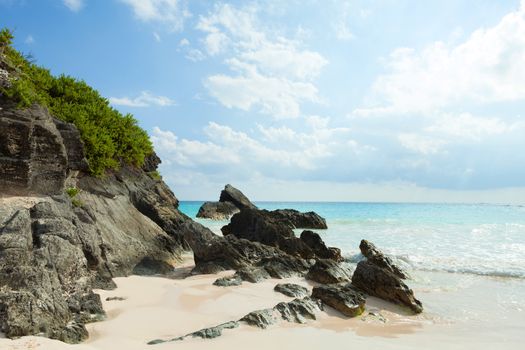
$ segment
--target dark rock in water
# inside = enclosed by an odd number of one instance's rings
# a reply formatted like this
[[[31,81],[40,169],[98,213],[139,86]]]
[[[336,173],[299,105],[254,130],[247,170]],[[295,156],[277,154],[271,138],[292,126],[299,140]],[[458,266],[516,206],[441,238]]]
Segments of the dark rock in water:
[[[234,214],[238,212],[242,209],[256,209],[257,207],[239,190],[228,184],[221,192],[219,202],[205,202],[199,209],[196,217],[203,218],[207,218],[215,220],[222,220],[229,219]]]
[[[212,327],[203,329],[189,334],[185,336],[199,337],[205,339],[212,339],[222,335],[222,331],[226,329],[233,329],[239,327],[239,322],[235,321],[231,321]]]
[[[221,228],[221,230],[224,236],[233,235],[238,238],[241,238],[271,246],[278,247],[281,240],[295,237],[293,230],[272,217],[267,210],[249,209],[245,209],[233,216],[229,224]]]
[[[238,209],[256,209],[257,207],[239,190],[229,184],[228,183],[221,192],[219,202],[230,202],[234,204]]]
[[[307,279],[320,283],[327,284],[339,283],[346,282],[350,282],[351,278],[352,278],[351,273],[346,267],[341,264],[329,259],[319,259],[310,269],[306,276]]]
[[[371,263],[387,270],[402,279],[407,279],[408,275],[404,271],[394,264],[390,258],[386,256],[372,243],[368,241],[363,239],[361,240],[359,248],[360,248],[361,252]]]
[[[335,309],[344,315],[350,317],[354,317],[364,313],[366,297],[359,291],[355,289],[350,283],[343,285],[323,285],[314,287],[312,293],[312,297],[319,299],[325,304]]]
[[[244,268],[237,271],[236,274],[237,275],[244,281],[246,281],[252,283],[257,283],[262,281],[271,277],[267,271],[262,267],[254,267],[252,268]]]
[[[343,257],[341,256],[341,252],[339,248],[331,247],[327,247],[326,245],[318,234],[312,231],[305,230],[301,233],[300,238],[307,246],[311,248],[314,253],[318,258],[325,259],[331,259],[337,261],[343,261]]]
[[[316,313],[321,310],[322,310],[322,306],[315,300],[309,297],[305,297],[301,299],[295,299],[290,302],[282,302],[276,305],[273,309],[280,313],[282,319],[291,322],[303,324],[307,322],[307,320],[316,320]]]
[[[287,296],[296,298],[300,298],[304,297],[308,295],[308,289],[305,287],[296,284],[290,283],[286,283],[282,284],[279,284],[275,285],[274,290],[283,294]]]
[[[406,305],[416,313],[421,313],[423,309],[421,302],[415,298],[412,290],[402,281],[400,277],[391,272],[368,261],[360,261],[352,277],[352,284],[366,293],[396,303]]]
[[[278,248],[287,253],[305,259],[310,259],[316,257],[315,250],[317,250],[321,255],[336,259],[339,259],[336,250],[330,250],[318,236],[316,240],[312,235],[306,234],[307,238],[304,240],[296,237],[292,229],[292,225],[288,225],[287,221],[275,215],[275,211],[271,212],[266,210],[250,209],[245,209],[231,217],[230,223],[222,228],[223,236],[232,235]],[[309,242],[312,246],[308,245]]]
[[[224,287],[233,286],[237,286],[242,284],[242,279],[237,275],[233,275],[231,276],[219,278],[218,279],[214,281],[213,285]]]
[[[274,315],[274,309],[264,309],[260,310],[254,311],[241,318],[239,321],[243,321],[252,326],[255,326],[260,328],[265,329],[269,326],[277,322],[277,320]]]
[[[279,209],[270,212],[273,217],[279,221],[286,224],[292,228],[319,229],[327,229],[326,220],[316,213],[314,212],[309,212],[303,213],[293,209]]]
[[[215,220],[225,220],[230,218],[235,213],[239,212],[239,210],[233,203],[229,202],[206,202],[200,207],[196,216],[200,218],[207,218]]]

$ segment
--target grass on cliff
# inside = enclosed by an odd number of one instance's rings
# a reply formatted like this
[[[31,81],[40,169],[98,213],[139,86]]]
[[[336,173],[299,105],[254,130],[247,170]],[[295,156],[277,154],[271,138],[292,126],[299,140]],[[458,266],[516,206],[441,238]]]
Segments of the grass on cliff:
[[[109,169],[118,169],[121,162],[138,166],[142,165],[146,156],[153,152],[153,147],[146,132],[138,126],[136,121],[131,114],[123,115],[109,105],[109,101],[83,81],[65,75],[53,76],[50,71],[35,64],[30,57],[23,55],[12,47],[13,34],[7,29],[1,29],[0,34],[0,68],[6,68],[10,76],[10,87],[0,87],[0,94],[5,96],[17,102],[19,107],[24,108],[36,103],[46,106],[54,117],[72,123],[77,127],[83,140],[86,155],[92,175],[101,176]]]

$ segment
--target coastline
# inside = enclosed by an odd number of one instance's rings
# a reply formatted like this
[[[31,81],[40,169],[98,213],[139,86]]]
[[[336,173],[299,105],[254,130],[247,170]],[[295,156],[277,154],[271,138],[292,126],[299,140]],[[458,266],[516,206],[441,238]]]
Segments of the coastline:
[[[191,339],[154,345],[145,345],[149,341],[155,339],[167,339],[239,318],[252,311],[273,306],[281,301],[289,301],[294,299],[272,291],[276,283],[291,282],[311,288],[312,283],[303,278],[271,279],[255,284],[244,282],[241,286],[219,287],[211,285],[216,278],[228,275],[231,270],[212,275],[201,275],[180,279],[192,265],[191,257],[186,256],[185,262],[178,266],[172,278],[132,276],[114,279],[118,289],[110,291],[98,290],[107,314],[107,320],[86,325],[91,336],[83,344],[71,345],[45,338],[31,336],[12,340],[0,338],[0,348],[9,350],[28,349],[87,350],[125,348],[130,350],[139,349],[229,349],[248,346],[253,349],[267,349],[277,344],[305,349],[319,349],[329,342],[331,346],[347,345],[386,349],[437,348],[465,349],[469,348],[488,349],[496,346],[500,349],[519,349],[525,333],[524,311],[510,300],[507,309],[501,309],[501,305],[494,302],[499,298],[508,297],[505,293],[523,293],[525,283],[522,279],[489,278],[430,272],[416,275],[414,290],[426,306],[425,312],[416,316],[393,304],[371,297],[367,300],[367,310],[359,317],[348,319],[327,307],[325,311],[318,314],[318,319],[302,325],[280,322],[264,330],[242,324],[239,328],[225,331],[222,336],[215,339]],[[439,280],[446,278],[455,281],[457,288],[431,288],[424,280]],[[370,311],[383,316],[386,320],[368,315]],[[121,297],[125,300],[105,300],[112,297]]]

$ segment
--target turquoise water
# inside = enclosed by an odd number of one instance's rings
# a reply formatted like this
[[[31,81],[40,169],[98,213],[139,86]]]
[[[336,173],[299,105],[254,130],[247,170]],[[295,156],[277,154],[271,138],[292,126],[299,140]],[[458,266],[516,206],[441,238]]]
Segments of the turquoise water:
[[[255,204],[264,209],[292,208],[302,211],[315,211],[327,219],[328,230],[317,230],[328,245],[339,247],[351,261],[359,254],[358,246],[361,239],[369,239],[394,258],[407,269],[430,271],[455,272],[481,275],[525,278],[525,207],[482,204],[416,204],[394,203],[337,203],[259,202]],[[194,218],[202,202],[180,202],[180,210]],[[199,219],[199,221],[217,233],[228,221],[216,221]]]

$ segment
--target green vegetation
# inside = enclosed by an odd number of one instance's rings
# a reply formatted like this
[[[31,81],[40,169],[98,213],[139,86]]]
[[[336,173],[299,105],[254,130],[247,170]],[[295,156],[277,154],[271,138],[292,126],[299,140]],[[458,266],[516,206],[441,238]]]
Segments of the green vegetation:
[[[146,132],[140,128],[131,114],[123,115],[109,105],[108,100],[100,96],[98,92],[89,86],[83,81],[64,75],[55,77],[48,70],[33,63],[31,57],[25,56],[12,47],[13,34],[7,29],[1,29],[0,34],[0,59],[8,69],[10,76],[10,85],[0,89],[0,95],[4,95],[17,102],[20,108],[30,107],[33,103],[38,103],[48,108],[53,116],[64,121],[72,123],[77,127],[84,143],[86,155],[92,175],[101,176],[109,169],[118,169],[122,162],[139,166],[143,164],[145,157],[153,152],[153,147]]]
[[[162,178],[162,177],[158,171],[156,170],[154,171],[148,172],[148,174],[152,179],[157,180],[161,180]]]
[[[66,189],[66,192],[69,196],[71,198],[75,197],[80,191],[78,188],[72,187],[70,187]]]

